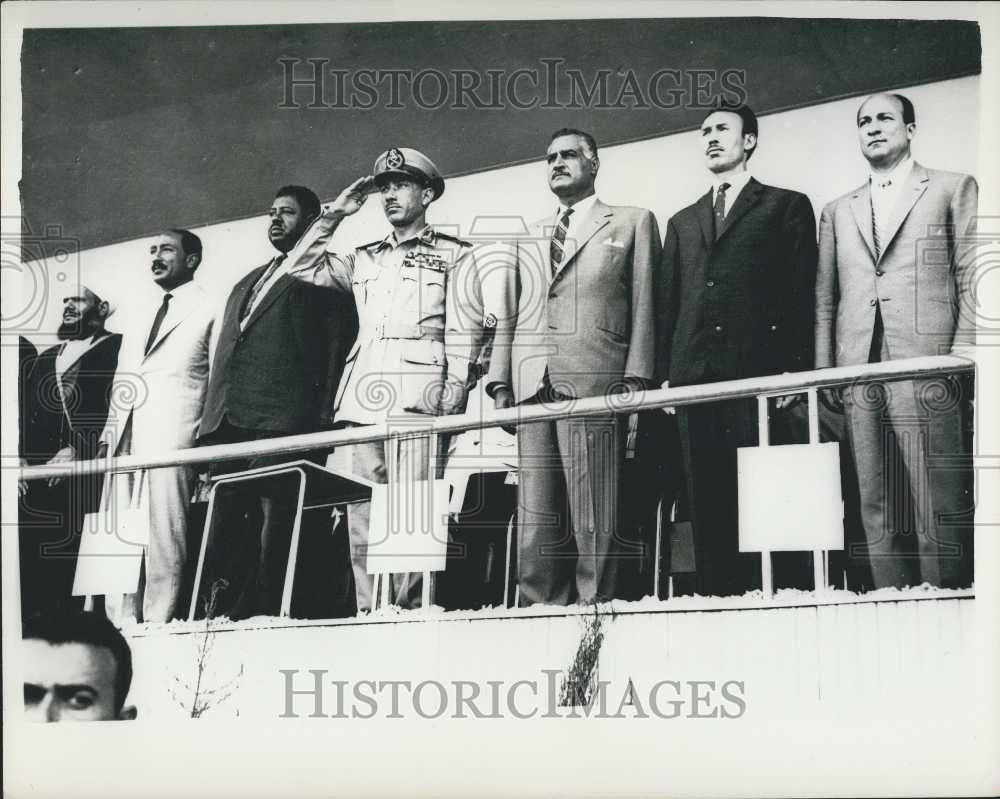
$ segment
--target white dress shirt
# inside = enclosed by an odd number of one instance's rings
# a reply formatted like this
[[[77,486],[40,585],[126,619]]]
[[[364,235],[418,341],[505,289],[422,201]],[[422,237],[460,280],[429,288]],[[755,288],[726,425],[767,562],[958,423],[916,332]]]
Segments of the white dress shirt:
[[[870,172],[871,199],[877,233],[882,246],[887,245],[885,240],[895,207],[899,200],[914,165],[913,157],[907,157],[893,168],[889,173],[881,174]]]
[[[713,208],[717,198],[718,192],[722,183],[730,184],[725,193],[725,202],[724,215],[727,216],[731,210],[735,201],[752,176],[749,171],[744,171],[722,178],[718,178],[713,182],[712,191],[712,200]]]
[[[264,298],[273,288],[277,281],[287,274],[290,264],[287,256],[268,278],[254,298],[252,302],[246,310],[240,325],[242,331],[256,308]],[[268,263],[268,267],[273,263],[275,258],[283,256],[279,253]]]
[[[60,383],[65,372],[69,368],[91,348],[104,337],[98,338],[92,336],[84,339],[68,340],[63,343],[55,359],[55,370]]]
[[[181,312],[181,307],[188,301],[196,298],[192,295],[198,292],[193,281],[189,281],[165,293],[169,293],[171,297],[167,307],[167,312],[162,321],[158,333],[158,338],[164,333],[170,329],[173,322]],[[147,313],[148,319],[145,342],[152,330],[156,314],[162,302],[162,294],[160,300],[152,311]]]
[[[578,232],[582,222],[597,201],[597,195],[595,193],[580,201],[572,206],[573,213],[570,216],[568,221],[566,239],[571,241]],[[560,205],[556,213],[554,225],[558,225],[560,219],[569,206]]]

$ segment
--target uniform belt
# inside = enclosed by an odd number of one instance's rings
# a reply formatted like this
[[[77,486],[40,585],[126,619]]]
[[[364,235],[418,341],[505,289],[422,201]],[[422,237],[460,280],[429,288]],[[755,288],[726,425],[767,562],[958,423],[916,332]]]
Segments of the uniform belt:
[[[376,328],[376,338],[385,339],[430,340],[444,343],[445,338],[443,329],[431,326],[419,325],[411,325],[388,323],[380,323]]]

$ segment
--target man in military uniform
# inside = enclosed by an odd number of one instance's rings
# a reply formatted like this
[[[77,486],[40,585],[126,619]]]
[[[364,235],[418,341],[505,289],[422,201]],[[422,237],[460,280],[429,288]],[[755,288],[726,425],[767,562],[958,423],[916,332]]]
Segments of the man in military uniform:
[[[480,276],[471,244],[436,230],[425,222],[427,207],[444,192],[444,180],[431,160],[416,150],[395,147],[377,157],[372,175],[354,181],[329,205],[289,255],[289,275],[317,285],[354,293],[359,319],[359,335],[348,356],[335,401],[335,418],[345,427],[388,422],[419,427],[421,416],[461,413],[479,372],[478,363],[484,345],[500,320],[511,316],[496,309],[485,310]],[[377,483],[428,480],[430,455],[428,437],[360,444],[337,449],[334,465]],[[384,239],[364,245],[345,255],[325,250],[330,237],[345,217],[356,213],[374,191],[380,194],[385,215],[393,229]],[[351,511],[349,524],[358,611],[372,608],[372,579],[366,572],[369,508],[366,504]],[[396,575],[392,590],[395,603],[408,608],[420,604],[420,575]]]

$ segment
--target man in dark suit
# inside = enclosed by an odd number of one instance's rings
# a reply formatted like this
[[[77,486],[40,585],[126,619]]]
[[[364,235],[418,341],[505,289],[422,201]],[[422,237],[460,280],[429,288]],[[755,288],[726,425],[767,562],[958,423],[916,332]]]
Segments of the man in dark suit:
[[[516,324],[498,330],[486,385],[498,408],[611,394],[644,386],[654,375],[654,271],[660,257],[659,233],[653,213],[643,208],[604,205],[594,191],[600,164],[596,142],[590,134],[572,128],[554,132],[546,152],[549,187],[560,203],[552,215],[535,223],[525,241],[517,243],[517,278],[506,283],[512,295],[505,306],[517,309]],[[519,486],[518,580],[521,604],[607,601],[620,595],[620,579],[627,570],[637,575],[641,551],[626,540],[620,518],[619,485],[624,456],[626,416],[607,415],[518,426]],[[538,241],[545,242],[544,253],[538,251]]]
[[[816,265],[815,216],[804,194],[760,184],[747,172],[747,163],[758,145],[758,126],[754,113],[746,107],[710,112],[701,125],[703,153],[714,184],[704,196],[669,219],[665,240],[657,317],[659,374],[672,387],[809,369],[812,364],[813,295]],[[695,534],[696,592],[719,595],[738,594],[759,585],[760,555],[738,553],[736,449],[757,444],[759,432],[755,399],[700,404],[677,410],[689,510]],[[781,397],[776,402],[778,424],[782,423],[796,397]]]
[[[38,355],[27,387],[31,391],[29,415],[23,420],[28,448],[22,455],[28,465],[89,460],[96,457],[100,435],[106,423],[122,337],[105,330],[105,322],[113,309],[110,303],[82,284],[65,299],[62,320],[56,335],[62,342]],[[53,478],[28,484],[21,503],[20,546],[22,609],[25,616],[42,608],[73,606],[72,589],[83,515],[96,509],[100,495],[101,477],[74,478]]]
[[[299,281],[288,275],[285,257],[319,213],[320,201],[312,191],[302,186],[286,186],[278,190],[270,211],[269,240],[278,253],[270,262],[250,272],[231,291],[221,323],[199,437],[201,444],[229,443],[311,432],[332,427],[333,396],[348,352],[357,334],[357,317],[352,301],[337,293]],[[278,613],[296,495],[277,477],[257,502],[258,488],[232,503],[255,517],[249,529],[260,528],[259,539],[237,554],[229,573],[230,587],[218,595],[215,612],[238,616]],[[219,464],[214,471],[227,473],[270,465],[287,459],[276,456]],[[337,588],[349,597],[352,593],[349,578]],[[227,516],[236,509],[231,505],[223,514]]]
[[[964,354],[974,343],[974,249],[961,242],[971,231],[977,211],[978,191],[975,179],[963,174],[927,169],[911,158],[911,141],[917,131],[913,104],[902,94],[878,94],[867,98],[857,113],[858,140],[871,172],[865,184],[825,206],[821,217],[816,302],[816,367],[823,368],[947,353]],[[953,376],[865,385],[842,392],[849,440],[857,465],[862,517],[873,587],[917,585],[924,581],[947,587],[966,587],[972,583],[972,462],[962,414],[967,414],[970,384]],[[914,530],[905,529],[906,521],[896,510],[910,505],[891,467],[901,461],[912,492]]]

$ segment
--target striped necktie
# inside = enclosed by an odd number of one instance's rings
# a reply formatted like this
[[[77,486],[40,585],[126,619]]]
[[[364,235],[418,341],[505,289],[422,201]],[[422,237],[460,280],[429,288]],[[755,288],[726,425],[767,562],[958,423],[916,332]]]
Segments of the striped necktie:
[[[875,209],[875,191],[878,190],[880,202],[884,205],[886,201],[884,194],[885,189],[892,185],[891,179],[879,182],[876,187],[874,180],[870,194],[871,200],[872,224],[872,230],[873,242],[875,250],[875,260],[879,261],[882,251],[881,234],[879,222]]]
[[[552,275],[555,276],[564,256],[564,245],[567,234],[569,218],[573,212],[573,208],[567,208],[560,218],[550,243],[550,263]]]

